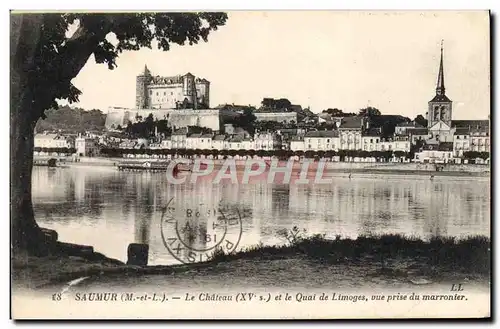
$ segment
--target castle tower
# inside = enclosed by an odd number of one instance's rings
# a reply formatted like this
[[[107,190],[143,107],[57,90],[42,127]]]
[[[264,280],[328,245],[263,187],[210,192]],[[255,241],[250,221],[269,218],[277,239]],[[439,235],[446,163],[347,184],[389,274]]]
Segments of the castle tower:
[[[209,93],[210,95],[210,82],[204,78],[202,79],[197,80],[196,84],[197,94],[197,98],[201,104],[207,108],[209,108],[210,104]]]
[[[141,74],[136,77],[136,108],[141,109],[149,108],[148,93],[147,87],[151,79],[151,74],[149,70],[145,64],[144,70]]]
[[[195,82],[195,77],[191,73],[187,73],[187,74],[183,76],[183,93],[184,97],[188,100],[189,103],[194,104],[194,99],[193,99],[195,92],[194,94]]]
[[[441,121],[445,123],[451,127],[452,113],[452,101],[446,96],[445,91],[444,75],[443,56],[443,40],[441,43],[441,52],[439,69],[437,82],[436,89],[436,94],[432,100],[428,104],[428,126],[429,128],[436,124],[437,122]]]

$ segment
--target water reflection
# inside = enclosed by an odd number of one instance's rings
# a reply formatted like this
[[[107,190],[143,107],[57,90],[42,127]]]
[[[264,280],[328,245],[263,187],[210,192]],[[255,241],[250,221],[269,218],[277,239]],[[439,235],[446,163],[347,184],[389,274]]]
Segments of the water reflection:
[[[161,236],[161,211],[171,199],[172,217],[178,220],[180,238],[182,238],[184,256],[189,248],[208,249],[207,237],[216,238],[220,231],[216,224],[221,220],[220,208],[228,216],[240,215],[243,227],[240,247],[261,243],[270,244],[285,242],[276,234],[279,230],[296,226],[311,233],[323,233],[331,237],[338,234],[351,237],[372,233],[404,233],[426,238],[437,235],[465,236],[473,234],[490,235],[490,182],[489,178],[437,177],[433,182],[422,176],[374,175],[359,175],[351,180],[340,175],[329,185],[268,184],[264,181],[246,185],[240,185],[227,183],[216,185],[205,182],[197,184],[170,185],[162,173],[123,173],[108,169],[69,168],[63,169],[34,168],[33,179],[34,206],[38,222],[45,227],[56,229],[62,241],[93,245],[97,251],[126,261],[126,248],[130,242],[148,243],[150,247],[150,264],[168,264],[177,262],[166,249]],[[186,230],[186,224],[192,227]]]

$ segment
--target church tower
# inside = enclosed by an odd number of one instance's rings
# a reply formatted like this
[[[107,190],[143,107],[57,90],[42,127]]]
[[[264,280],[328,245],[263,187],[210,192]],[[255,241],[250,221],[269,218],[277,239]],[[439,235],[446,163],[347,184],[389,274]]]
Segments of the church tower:
[[[136,109],[144,109],[149,107],[148,94],[147,87],[151,79],[151,74],[149,70],[145,64],[144,70],[141,74],[136,77]]]
[[[436,94],[432,100],[428,104],[428,114],[427,118],[428,122],[428,129],[434,125],[438,122],[441,121],[451,127],[452,113],[452,101],[446,96],[445,91],[444,73],[443,60],[443,40],[441,43],[441,52],[439,69],[436,90]]]

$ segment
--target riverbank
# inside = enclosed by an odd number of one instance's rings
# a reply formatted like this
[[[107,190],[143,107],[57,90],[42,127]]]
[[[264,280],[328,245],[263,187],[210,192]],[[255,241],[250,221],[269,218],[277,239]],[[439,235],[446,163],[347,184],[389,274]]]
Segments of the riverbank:
[[[286,284],[312,286],[323,285],[329,282],[344,286],[369,284],[373,285],[398,284],[422,284],[456,282],[467,282],[485,286],[489,285],[491,268],[491,247],[489,238],[480,236],[459,240],[448,238],[435,238],[428,241],[396,235],[358,237],[356,240],[339,238],[332,240],[325,239],[321,236],[299,238],[284,246],[257,246],[229,255],[216,251],[210,261],[195,264],[167,266],[130,266],[92,251],[78,254],[62,253],[44,257],[37,257],[19,254],[12,259],[12,274],[13,284],[16,289],[39,289],[63,285],[75,279],[86,278],[85,284],[106,282],[116,286],[139,277],[153,276],[153,281],[167,275],[175,285],[175,277],[180,281],[195,277],[200,287],[211,282],[218,282],[222,276],[229,280],[226,284],[245,286],[250,284],[274,286],[282,286]]]
[[[373,174],[389,174],[412,175],[455,176],[490,177],[490,165],[460,164],[449,164],[444,166],[440,171],[436,171],[435,165],[431,164],[407,163],[400,163],[396,162],[392,163],[362,162],[333,162],[327,161],[321,170],[325,173],[350,173]],[[96,157],[94,158],[81,158],[80,161],[62,161],[61,168],[115,168],[119,162],[123,162],[132,163],[136,162],[141,163],[146,162],[169,161],[165,159],[149,159],[127,158],[108,158]],[[215,160],[205,160],[210,161],[214,164],[214,170],[220,170],[226,160],[220,159]],[[247,160],[235,160],[236,170],[243,170],[247,164]],[[299,172],[303,169],[303,165],[298,159],[292,167],[292,172]],[[319,162],[312,162],[307,166],[310,172],[319,170],[318,166]],[[287,165],[287,161],[280,161],[277,166],[284,167]],[[270,164],[271,159],[262,159]],[[256,163],[252,167],[256,167]]]

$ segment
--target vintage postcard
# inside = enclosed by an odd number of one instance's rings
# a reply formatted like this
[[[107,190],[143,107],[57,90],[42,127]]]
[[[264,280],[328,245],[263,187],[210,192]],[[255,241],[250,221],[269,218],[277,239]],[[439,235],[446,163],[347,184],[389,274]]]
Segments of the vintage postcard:
[[[12,11],[10,15],[10,58],[11,314],[13,319],[319,319],[491,318],[490,16],[489,11],[318,11],[34,12]]]

